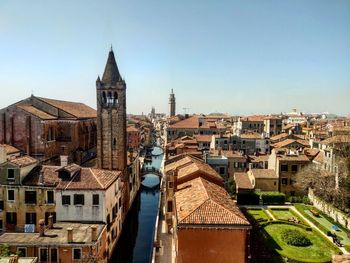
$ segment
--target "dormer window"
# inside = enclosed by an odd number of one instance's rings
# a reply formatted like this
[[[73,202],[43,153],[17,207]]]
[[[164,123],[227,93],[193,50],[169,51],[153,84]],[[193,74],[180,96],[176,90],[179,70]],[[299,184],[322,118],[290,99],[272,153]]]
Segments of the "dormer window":
[[[14,174],[15,170],[16,169],[8,168],[7,171],[7,179],[10,180],[15,180],[15,172]]]

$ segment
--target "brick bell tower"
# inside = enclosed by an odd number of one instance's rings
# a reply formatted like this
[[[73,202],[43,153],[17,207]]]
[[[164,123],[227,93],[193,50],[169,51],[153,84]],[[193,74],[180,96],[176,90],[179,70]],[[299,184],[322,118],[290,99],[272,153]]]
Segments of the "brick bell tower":
[[[120,75],[112,48],[110,49],[102,80],[101,80],[99,76],[96,82],[97,102],[97,164],[98,168],[103,169],[116,170],[123,171],[124,177],[126,173],[127,161],[126,134],[126,84]]]

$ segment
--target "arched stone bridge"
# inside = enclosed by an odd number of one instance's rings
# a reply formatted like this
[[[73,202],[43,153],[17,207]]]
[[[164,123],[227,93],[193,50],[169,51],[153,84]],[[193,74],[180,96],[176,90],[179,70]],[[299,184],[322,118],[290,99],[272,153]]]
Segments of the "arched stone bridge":
[[[156,175],[160,177],[162,177],[162,172],[158,169],[157,169],[154,167],[143,167],[140,172],[141,177],[147,174],[152,174]]]

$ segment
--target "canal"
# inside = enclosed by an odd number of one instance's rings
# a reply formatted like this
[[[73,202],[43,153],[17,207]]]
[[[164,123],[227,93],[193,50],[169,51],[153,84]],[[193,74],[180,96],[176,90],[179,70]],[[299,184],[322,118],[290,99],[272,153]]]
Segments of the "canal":
[[[159,196],[159,188],[149,189],[159,184],[159,177],[152,174],[146,174],[141,186],[140,192],[136,198],[124,224],[122,234],[114,251],[112,257],[111,262],[126,263],[149,263],[152,256],[153,242],[155,222],[158,210]],[[162,154],[157,156],[152,156],[152,162],[145,164],[148,167],[154,167],[159,170],[163,156]],[[153,153],[158,154],[163,151],[159,148],[155,147]]]

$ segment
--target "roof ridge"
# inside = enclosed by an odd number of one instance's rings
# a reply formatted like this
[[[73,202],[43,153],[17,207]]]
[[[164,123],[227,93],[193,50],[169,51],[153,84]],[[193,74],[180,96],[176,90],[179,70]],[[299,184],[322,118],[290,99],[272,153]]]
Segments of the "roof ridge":
[[[105,188],[102,184],[97,176],[96,176],[91,167],[89,169],[99,184],[102,188],[103,190]]]

